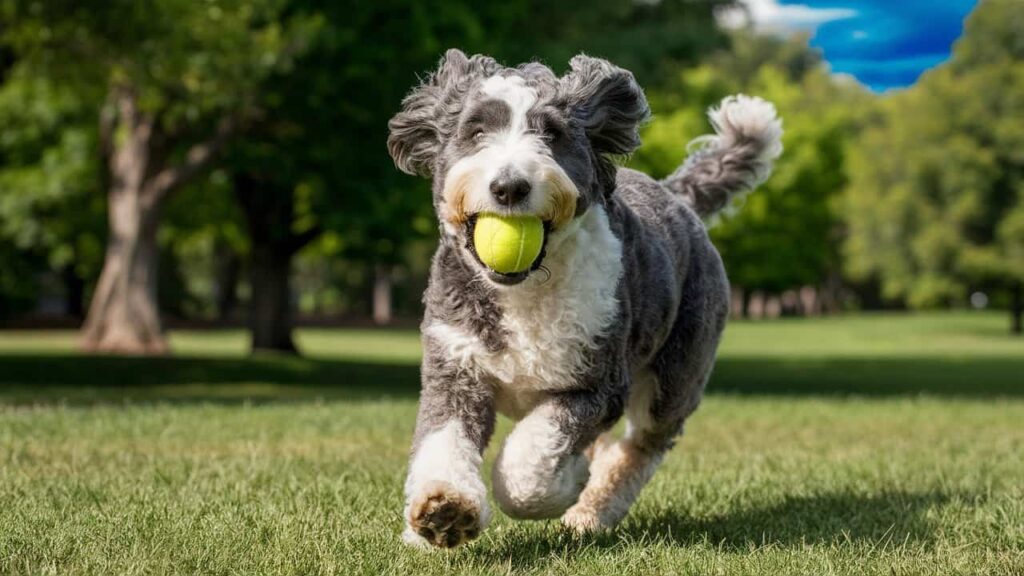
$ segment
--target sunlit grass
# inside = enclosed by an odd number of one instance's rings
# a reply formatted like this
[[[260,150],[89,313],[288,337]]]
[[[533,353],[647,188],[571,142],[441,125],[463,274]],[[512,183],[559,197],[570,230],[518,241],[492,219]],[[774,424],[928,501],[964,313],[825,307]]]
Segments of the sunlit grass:
[[[726,357],[771,357],[888,358],[913,357],[974,358],[979,356],[1019,358],[1024,355],[1024,339],[1009,334],[1009,315],[996,313],[959,312],[943,313],[862,314],[819,318],[808,321],[798,318],[769,321],[733,322],[728,326],[720,353]]]
[[[1008,334],[1008,317],[1000,312],[963,312],[950,313],[916,313],[848,315],[810,319],[795,318],[766,321],[732,321],[728,326],[720,351],[721,357],[827,357],[831,358],[940,356],[945,357],[1020,357],[1024,352],[1024,339]],[[414,363],[419,359],[419,338],[416,330],[346,329],[304,328],[296,331],[296,341],[306,356],[317,358]],[[248,352],[248,332],[241,330],[181,330],[170,332],[172,350],[178,355],[204,357],[240,357]],[[0,353],[64,354],[78,351],[78,333],[70,330],[30,331],[0,331]]]
[[[918,315],[731,324],[710,394],[619,532],[580,540],[561,532],[556,523],[513,522],[499,514],[479,542],[451,553],[421,553],[400,545],[401,486],[416,408],[418,339],[414,331],[302,330],[298,339],[308,358],[245,357],[246,337],[241,331],[173,334],[176,357],[156,360],[81,357],[75,351],[73,333],[0,333],[0,574],[606,574],[1017,574],[1024,569],[1024,342],[1005,335],[1005,320],[996,314]],[[498,438],[511,426],[502,420]]]

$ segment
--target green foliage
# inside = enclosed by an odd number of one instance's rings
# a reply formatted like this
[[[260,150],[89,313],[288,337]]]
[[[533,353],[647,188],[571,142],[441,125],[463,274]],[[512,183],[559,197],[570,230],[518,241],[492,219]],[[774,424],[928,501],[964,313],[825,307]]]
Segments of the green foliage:
[[[164,280],[160,287],[161,308],[192,318],[213,318],[221,311],[216,309],[222,290],[234,290],[235,286],[223,286],[219,283],[232,280],[221,276],[226,267],[234,264],[227,259],[247,256],[250,252],[250,245],[242,215],[232,193],[229,177],[224,170],[215,170],[206,177],[185,188],[168,202],[164,211],[159,239],[163,253],[161,275]]]
[[[839,268],[838,242],[841,219],[835,204],[847,180],[845,144],[858,123],[858,111],[869,99],[859,87],[832,78],[820,63],[818,56],[807,47],[805,39],[795,38],[788,41],[740,34],[734,36],[731,50],[711,58],[709,63],[681,72],[677,84],[650,94],[655,117],[644,133],[644,144],[633,159],[632,165],[661,177],[675,169],[686,154],[686,141],[710,130],[705,114],[708,107],[716,104],[726,95],[739,92],[760,96],[774,103],[784,123],[784,151],[770,180],[742,201],[711,227],[711,234],[724,259],[732,282],[746,289],[776,292],[808,284],[819,284]]]
[[[170,175],[162,182],[172,182],[150,202],[159,202],[174,188],[190,179],[207,164],[193,153],[198,145],[219,149],[213,134],[236,133],[264,113],[256,97],[258,88],[269,75],[286,71],[318,27],[318,17],[299,13],[285,13],[285,0],[219,0],[204,2],[181,0],[122,0],[86,4],[56,0],[41,2],[11,0],[0,4],[0,50],[14,62],[0,93],[0,115],[6,130],[0,142],[0,185],[10,192],[0,199],[0,234],[6,234],[20,249],[46,252],[50,266],[56,269],[71,265],[82,280],[94,279],[103,260],[102,225],[106,207],[102,196],[110,184],[126,181],[125,174],[114,174],[116,151],[141,133],[144,147],[132,153],[131,163],[144,166],[143,178]],[[138,115],[125,113],[126,102],[138,110]],[[165,233],[165,240],[182,236]],[[169,278],[181,276],[172,269]]]
[[[97,104],[111,85],[124,85],[136,90],[143,110],[162,110],[164,125],[186,128],[208,114],[234,109],[247,100],[261,80],[288,64],[300,50],[308,29],[315,26],[315,20],[283,17],[284,0],[215,0],[199,2],[188,0],[117,0],[95,3],[83,3],[72,0],[25,1],[11,0],[3,4],[2,18],[8,28],[4,35],[5,43],[53,78],[74,85],[77,92],[91,96]]]
[[[102,260],[104,206],[98,194],[101,183],[98,168],[95,122],[88,107],[76,93],[39,75],[28,64],[20,63],[8,71],[0,90],[0,155],[0,236],[17,249],[34,254],[53,269],[73,267],[75,274],[84,279],[96,277]]]
[[[188,147],[204,141],[224,119],[239,119],[246,133],[219,164],[229,179],[236,172],[256,173],[267,185],[264,192],[289,196],[296,210],[289,234],[326,233],[312,248],[318,256],[394,264],[408,257],[411,243],[427,244],[436,232],[427,183],[399,174],[386,154],[386,123],[420,75],[432,69],[446,47],[489,53],[511,64],[540,57],[559,70],[580,50],[612,58],[633,69],[644,84],[657,85],[674,68],[721,44],[722,37],[713,23],[713,9],[724,1],[636,3],[601,0],[580,11],[576,5],[525,0],[487,4],[456,0],[432,6],[406,0],[342,3],[319,0],[121,0],[85,4],[68,0],[5,0],[0,3],[0,45],[23,72],[7,81],[12,114],[25,102],[27,86],[50,95],[31,95],[35,107],[50,106],[50,116],[35,112],[15,120],[24,128],[5,137],[23,141],[35,133],[45,134],[46,155],[37,143],[35,153],[3,158],[5,177],[20,193],[6,200],[4,223],[21,248],[46,246],[53,267],[74,260],[82,278],[94,278],[102,258],[101,234],[94,225],[105,209],[100,193],[109,182],[99,150],[126,140],[123,124],[109,138],[95,127],[112,115],[117,95],[129,91],[144,117],[154,119],[155,131],[148,152],[153,172],[181,162]],[[196,262],[210,257],[209,246],[223,241],[244,253],[246,243],[231,240],[237,231],[213,228],[207,220],[221,214],[230,188],[209,180],[197,182],[181,205],[203,211],[190,218],[187,208],[168,207],[168,228],[160,234],[169,260],[195,272]],[[170,271],[200,293],[208,293],[209,279],[193,282],[194,275]],[[68,213],[55,215],[58,196]]]
[[[18,313],[31,310],[34,304],[38,288],[34,274],[39,265],[35,258],[14,246],[8,239],[0,238],[0,320]]]
[[[386,154],[386,123],[410,89],[448,47],[492,54],[509,64],[537,58],[561,72],[570,56],[581,51],[610,58],[635,72],[647,91],[655,114],[632,165],[661,177],[679,166],[688,140],[709,130],[704,111],[729,93],[746,92],[774,101],[785,123],[784,151],[771,180],[711,227],[734,284],[771,293],[837,276],[843,270],[856,280],[879,279],[886,296],[921,306],[959,301],[974,287],[1004,285],[1024,276],[1024,124],[1010,120],[1024,116],[1024,44],[1019,33],[1024,11],[1014,0],[988,0],[973,14],[951,61],[910,89],[874,101],[858,87],[830,76],[804,38],[782,39],[739,33],[724,39],[712,20],[719,1],[626,2],[598,0],[582,11],[576,4],[533,0],[487,3],[454,0],[431,6],[406,0],[346,3],[323,0],[115,0],[108,2],[0,0],[0,190],[0,235],[9,261],[58,271],[72,266],[77,277],[91,282],[102,264],[107,183],[99,121],[113,87],[130,88],[158,128],[150,153],[155,167],[180,164],[190,146],[206,140],[224,118],[240,117],[245,133],[204,177],[168,206],[161,244],[179,270],[171,272],[200,300],[184,307],[192,313],[208,314],[214,288],[215,249],[245,255],[249,247],[230,181],[235,173],[255,173],[271,184],[266,193],[286,195],[295,205],[289,235],[318,237],[302,261],[337,259],[350,287],[365,282],[366,273],[353,273],[350,265],[399,264],[420,274],[436,230],[427,182],[399,174]],[[728,50],[712,53],[728,39]]]
[[[1024,49],[1018,27],[1024,19],[1024,4],[997,0],[982,3],[970,18],[949,63],[928,73],[916,86],[885,98],[875,122],[862,136],[852,156],[853,174],[846,204],[850,233],[846,248],[850,273],[862,278],[878,276],[887,297],[903,298],[916,307],[962,301],[970,289],[980,286],[997,286],[1024,279],[1024,125],[1017,119],[1024,118]]]

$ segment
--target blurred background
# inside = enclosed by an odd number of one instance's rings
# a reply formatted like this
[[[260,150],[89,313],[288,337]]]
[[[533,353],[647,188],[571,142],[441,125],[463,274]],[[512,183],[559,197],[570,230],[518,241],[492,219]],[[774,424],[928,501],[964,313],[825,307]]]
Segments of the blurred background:
[[[776,103],[785,122],[785,153],[769,183],[711,228],[733,283],[733,315],[752,319],[848,314],[877,310],[978,309],[1003,311],[1007,331],[1021,332],[1024,228],[1024,4],[1015,0],[928,2],[635,1],[551,2],[326,2],[295,0],[3,1],[0,61],[0,327],[81,329],[79,341],[87,351],[165,353],[168,328],[240,328],[249,332],[253,348],[295,352],[294,326],[416,325],[429,260],[437,235],[426,182],[400,174],[386,153],[387,121],[406,94],[450,46],[493,55],[507,64],[539,59],[561,73],[579,51],[605,57],[634,72],[650,98],[654,118],[643,132],[643,147],[626,163],[660,178],[677,166],[690,139],[709,130],[704,111],[730,92],[757,94]]]
[[[0,573],[5,574],[647,574],[1019,574],[1024,563],[1024,341],[1024,0],[501,0],[0,0]],[[386,152],[387,121],[449,47],[491,55],[508,64],[540,59],[561,74],[577,52],[605,57],[634,72],[654,109],[639,152],[623,162],[660,178],[680,164],[690,140],[711,130],[704,112],[726,95],[743,91],[775,102],[785,123],[784,152],[769,182],[709,226],[732,282],[732,312],[704,402],[619,531],[592,540],[571,538],[552,523],[513,523],[499,513],[477,543],[453,554],[422,555],[400,545],[402,489],[419,388],[421,294],[438,233],[427,182],[399,173]],[[499,418],[496,439],[512,426]]]

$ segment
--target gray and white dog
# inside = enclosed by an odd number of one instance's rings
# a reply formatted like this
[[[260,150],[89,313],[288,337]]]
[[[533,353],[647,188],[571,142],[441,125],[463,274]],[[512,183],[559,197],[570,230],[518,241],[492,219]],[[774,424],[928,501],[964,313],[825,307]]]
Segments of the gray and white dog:
[[[449,50],[433,73],[404,100],[402,109],[390,122],[389,151],[400,170],[432,178],[433,201],[442,229],[424,298],[422,388],[406,491],[404,539],[413,544],[452,547],[476,537],[489,521],[487,491],[481,477],[482,454],[493,432],[496,411],[519,421],[499,452],[492,474],[495,500],[506,515],[529,519],[556,518],[573,531],[590,532],[613,527],[622,519],[701,400],[728,312],[729,292],[723,266],[702,221],[766,179],[781,148],[781,124],[771,103],[741,95],[727,98],[708,114],[717,134],[700,138],[700,145],[674,174],[661,181],[614,164],[641,145],[637,128],[650,116],[645,96],[631,73],[597,57],[576,56],[562,78],[538,62],[507,69],[489,57]],[[475,216],[482,212],[538,215],[547,229],[542,254],[531,271],[502,275],[482,265],[471,242]],[[616,440],[605,434],[625,412],[628,425],[624,437]]]

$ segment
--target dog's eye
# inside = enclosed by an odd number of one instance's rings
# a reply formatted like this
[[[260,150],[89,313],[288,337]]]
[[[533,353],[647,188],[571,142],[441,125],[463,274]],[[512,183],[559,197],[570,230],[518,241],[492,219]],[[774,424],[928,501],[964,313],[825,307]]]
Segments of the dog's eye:
[[[470,136],[472,140],[479,140],[485,135],[485,131],[481,128],[477,128],[472,131]]]

